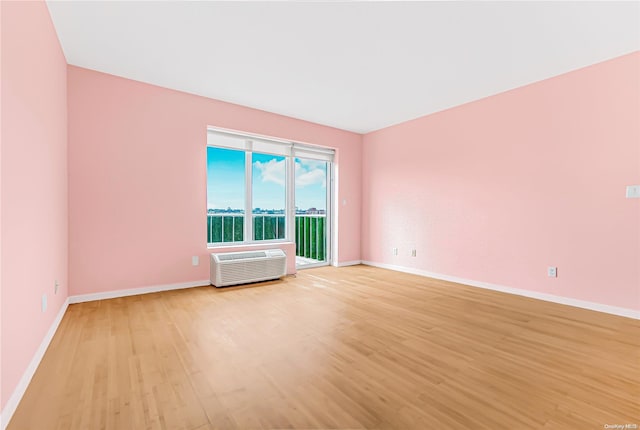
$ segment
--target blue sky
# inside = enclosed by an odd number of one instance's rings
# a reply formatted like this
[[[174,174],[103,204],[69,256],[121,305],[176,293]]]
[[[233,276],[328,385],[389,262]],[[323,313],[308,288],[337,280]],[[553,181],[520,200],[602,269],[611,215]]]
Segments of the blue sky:
[[[219,148],[207,147],[207,187],[208,209],[225,209],[229,206],[233,209],[241,209],[244,204],[244,171],[245,157],[244,152]],[[253,190],[253,208],[270,209],[284,209],[285,203],[285,158],[273,155],[261,154],[254,153],[252,162]],[[327,163],[323,161],[296,159],[296,206],[300,209],[308,209],[312,207],[319,209],[326,209],[326,169]]]

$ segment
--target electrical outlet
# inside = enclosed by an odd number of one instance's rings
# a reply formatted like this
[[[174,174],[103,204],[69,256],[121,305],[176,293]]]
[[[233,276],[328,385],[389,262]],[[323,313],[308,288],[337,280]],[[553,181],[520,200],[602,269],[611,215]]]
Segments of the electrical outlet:
[[[57,280],[55,280],[54,287],[54,294],[57,294],[59,287],[59,281]]]
[[[398,254],[398,248],[392,248],[392,254],[395,256],[399,255]]]
[[[416,249],[412,249],[411,251],[411,255],[412,257],[416,257],[417,254]]]
[[[548,267],[548,277],[557,277],[557,267]]]
[[[192,256],[192,265],[194,266],[198,266],[199,264],[199,256]]]
[[[42,295],[41,304],[41,309],[43,313],[47,310],[47,295],[45,294]]]

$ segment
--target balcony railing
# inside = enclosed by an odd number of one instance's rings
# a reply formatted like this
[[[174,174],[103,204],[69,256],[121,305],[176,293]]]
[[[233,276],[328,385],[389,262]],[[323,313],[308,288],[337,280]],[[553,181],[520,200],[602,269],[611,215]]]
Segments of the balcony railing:
[[[326,247],[326,215],[296,215],[295,220],[295,232],[296,254],[298,256],[309,258],[320,261],[325,261],[326,257],[325,253]]]
[[[295,216],[295,239],[297,256],[323,261],[326,259],[326,216],[322,214],[317,215],[301,214]],[[242,242],[244,238],[244,214],[208,214],[207,219],[208,230],[207,235],[208,243],[217,243]],[[276,240],[285,238],[285,215],[252,214],[253,222],[254,240]]]

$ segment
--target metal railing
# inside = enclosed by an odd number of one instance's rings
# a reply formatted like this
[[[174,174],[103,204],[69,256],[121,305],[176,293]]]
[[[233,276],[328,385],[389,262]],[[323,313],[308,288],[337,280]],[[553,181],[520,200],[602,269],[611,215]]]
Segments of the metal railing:
[[[315,215],[307,214],[300,214],[295,216],[295,233],[296,255],[321,261],[326,260],[326,215],[322,214]],[[228,243],[244,241],[244,214],[207,214],[207,237],[208,243]],[[286,231],[285,224],[285,216],[280,214],[252,214],[253,224],[254,240],[271,240],[284,239]]]
[[[244,239],[244,214],[208,214],[207,221],[208,234],[207,235],[208,243],[242,242]]]
[[[304,215],[296,215],[295,220],[295,232],[296,254],[298,256],[309,258],[320,261],[325,261],[326,257],[326,215]]]

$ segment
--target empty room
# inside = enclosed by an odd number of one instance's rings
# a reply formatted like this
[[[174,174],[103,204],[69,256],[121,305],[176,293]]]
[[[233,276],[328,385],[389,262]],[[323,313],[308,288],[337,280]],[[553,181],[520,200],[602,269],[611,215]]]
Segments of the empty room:
[[[640,3],[636,1],[549,2],[401,1],[0,1],[0,430],[435,429],[637,429],[640,424]]]

